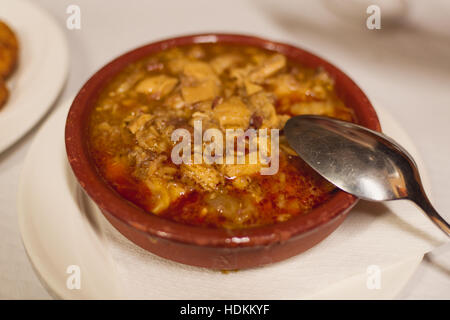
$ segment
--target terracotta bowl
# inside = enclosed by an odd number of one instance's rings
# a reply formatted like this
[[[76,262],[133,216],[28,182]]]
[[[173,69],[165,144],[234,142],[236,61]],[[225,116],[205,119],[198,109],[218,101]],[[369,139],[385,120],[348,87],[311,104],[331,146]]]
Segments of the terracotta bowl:
[[[308,213],[274,225],[247,229],[233,230],[193,227],[170,221],[147,212],[121,197],[99,174],[88,150],[88,119],[98,96],[108,81],[130,63],[153,53],[172,47],[196,43],[228,43],[250,45],[279,52],[291,59],[309,67],[322,67],[334,78],[338,95],[346,105],[355,111],[358,123],[374,130],[380,130],[380,125],[376,114],[367,97],[355,83],[339,69],[314,54],[293,46],[250,36],[227,34],[203,34],[174,38],[149,44],[131,51],[113,60],[93,75],[81,89],[73,102],[67,118],[65,136],[66,148],[69,162],[82,188],[97,205],[112,225],[131,241],[152,253],[171,260],[190,265],[225,270],[240,269],[260,266],[283,260],[307,250],[325,238],[341,224],[349,211],[357,203],[357,198],[341,191],[336,192],[332,198]]]

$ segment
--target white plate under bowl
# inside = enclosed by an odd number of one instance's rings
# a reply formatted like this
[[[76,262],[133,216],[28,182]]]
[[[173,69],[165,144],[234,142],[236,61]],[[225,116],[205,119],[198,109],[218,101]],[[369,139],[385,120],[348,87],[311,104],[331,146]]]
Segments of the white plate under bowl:
[[[6,149],[19,139],[35,125],[45,114],[54,102],[64,85],[68,69],[68,50],[66,40],[58,25],[51,16],[31,2],[23,0],[0,0],[0,19],[6,22],[16,33],[19,43],[19,61],[16,70],[7,81],[7,85],[10,90],[9,99],[0,111],[0,153]]]
[[[26,158],[19,185],[18,202],[19,225],[24,245],[30,259],[43,284],[53,296],[66,299],[90,299],[129,298],[121,289],[119,278],[114,260],[107,248],[107,239],[101,228],[104,217],[97,213],[79,187],[67,162],[64,144],[64,132],[65,118],[71,102],[66,100],[55,112],[37,134]],[[423,257],[413,256],[380,270],[385,280],[382,290],[366,290],[366,275],[357,275],[338,282],[311,296],[286,295],[287,298],[296,299],[302,298],[323,299],[390,299],[396,296],[412,275]],[[390,115],[384,109],[377,109],[384,130],[404,144],[414,156],[419,166],[423,168],[420,158],[411,142]],[[66,271],[70,265],[78,265],[83,272],[80,290],[68,290],[66,283],[69,276]],[[178,288],[176,295],[166,294],[160,295],[156,286],[146,283],[147,288],[154,291],[149,296],[165,299],[181,296]],[[157,265],[145,265],[145,269],[158,268],[158,272],[166,272]],[[186,290],[184,298],[189,299],[190,293]],[[178,277],[172,272],[167,278]],[[425,174],[424,179],[426,185],[428,180]],[[218,298],[210,295],[211,299]]]

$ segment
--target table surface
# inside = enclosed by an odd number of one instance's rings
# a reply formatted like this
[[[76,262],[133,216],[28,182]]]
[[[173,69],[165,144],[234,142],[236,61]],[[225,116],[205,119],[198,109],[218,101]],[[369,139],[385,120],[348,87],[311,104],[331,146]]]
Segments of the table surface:
[[[55,18],[67,36],[71,58],[69,78],[59,100],[73,97],[90,75],[118,54],[151,41],[177,35],[213,31],[254,34],[280,41],[289,42],[315,52],[337,65],[357,82],[371,99],[384,106],[401,123],[415,143],[426,165],[431,184],[433,202],[443,215],[450,219],[450,165],[449,121],[450,117],[450,34],[450,2],[437,0],[424,2],[416,0],[407,1],[409,11],[402,17],[402,24],[390,24],[382,15],[382,30],[368,30],[365,25],[365,10],[342,19],[342,13],[332,12],[333,0],[307,1],[280,0],[276,2],[265,0],[245,1],[241,0],[219,1],[205,0],[177,1],[173,0],[157,1],[131,0],[114,2],[103,0],[40,0],[36,2]],[[17,220],[16,197],[19,177],[24,158],[36,132],[45,122],[45,117],[34,129],[9,149],[0,154],[0,295],[2,299],[50,299],[34,273],[22,245]],[[450,299],[450,243],[426,255],[415,274],[399,295],[398,299]],[[81,10],[81,30],[66,29],[67,6],[77,4]]]

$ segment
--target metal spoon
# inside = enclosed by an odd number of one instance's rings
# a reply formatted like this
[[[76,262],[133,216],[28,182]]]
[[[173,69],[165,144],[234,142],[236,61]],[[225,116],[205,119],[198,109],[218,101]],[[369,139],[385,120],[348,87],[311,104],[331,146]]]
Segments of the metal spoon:
[[[292,117],[286,124],[284,128],[284,133],[290,146],[297,152],[300,157],[323,177],[339,188],[362,199],[376,201],[383,201],[401,199],[409,199],[419,206],[430,219],[445,233],[450,237],[450,226],[436,211],[425,194],[416,164],[407,151],[390,138],[382,134],[355,124],[325,117],[308,115]]]

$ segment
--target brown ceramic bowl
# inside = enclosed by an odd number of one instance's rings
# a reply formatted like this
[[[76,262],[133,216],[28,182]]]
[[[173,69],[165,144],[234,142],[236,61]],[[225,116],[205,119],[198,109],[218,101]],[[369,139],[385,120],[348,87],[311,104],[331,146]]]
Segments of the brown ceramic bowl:
[[[284,222],[268,226],[236,230],[217,229],[188,226],[165,219],[147,212],[121,197],[99,174],[88,150],[88,118],[99,94],[110,79],[130,63],[151,54],[171,47],[197,43],[228,43],[250,45],[279,52],[291,59],[310,67],[322,67],[334,78],[338,95],[346,105],[355,111],[358,123],[371,129],[380,131],[380,125],[376,114],[367,97],[355,83],[341,71],[323,59],[302,49],[289,45],[249,36],[228,34],[203,34],[174,38],[149,44],[126,53],[109,63],[93,75],[81,89],[73,102],[67,118],[65,136],[66,148],[69,162],[82,188],[97,205],[113,226],[134,243],[155,254],[168,259],[190,265],[224,270],[239,269],[261,266],[286,259],[307,250],[325,238],[341,224],[349,211],[357,203],[357,198],[341,191],[336,192],[333,197],[307,214],[296,217]]]

